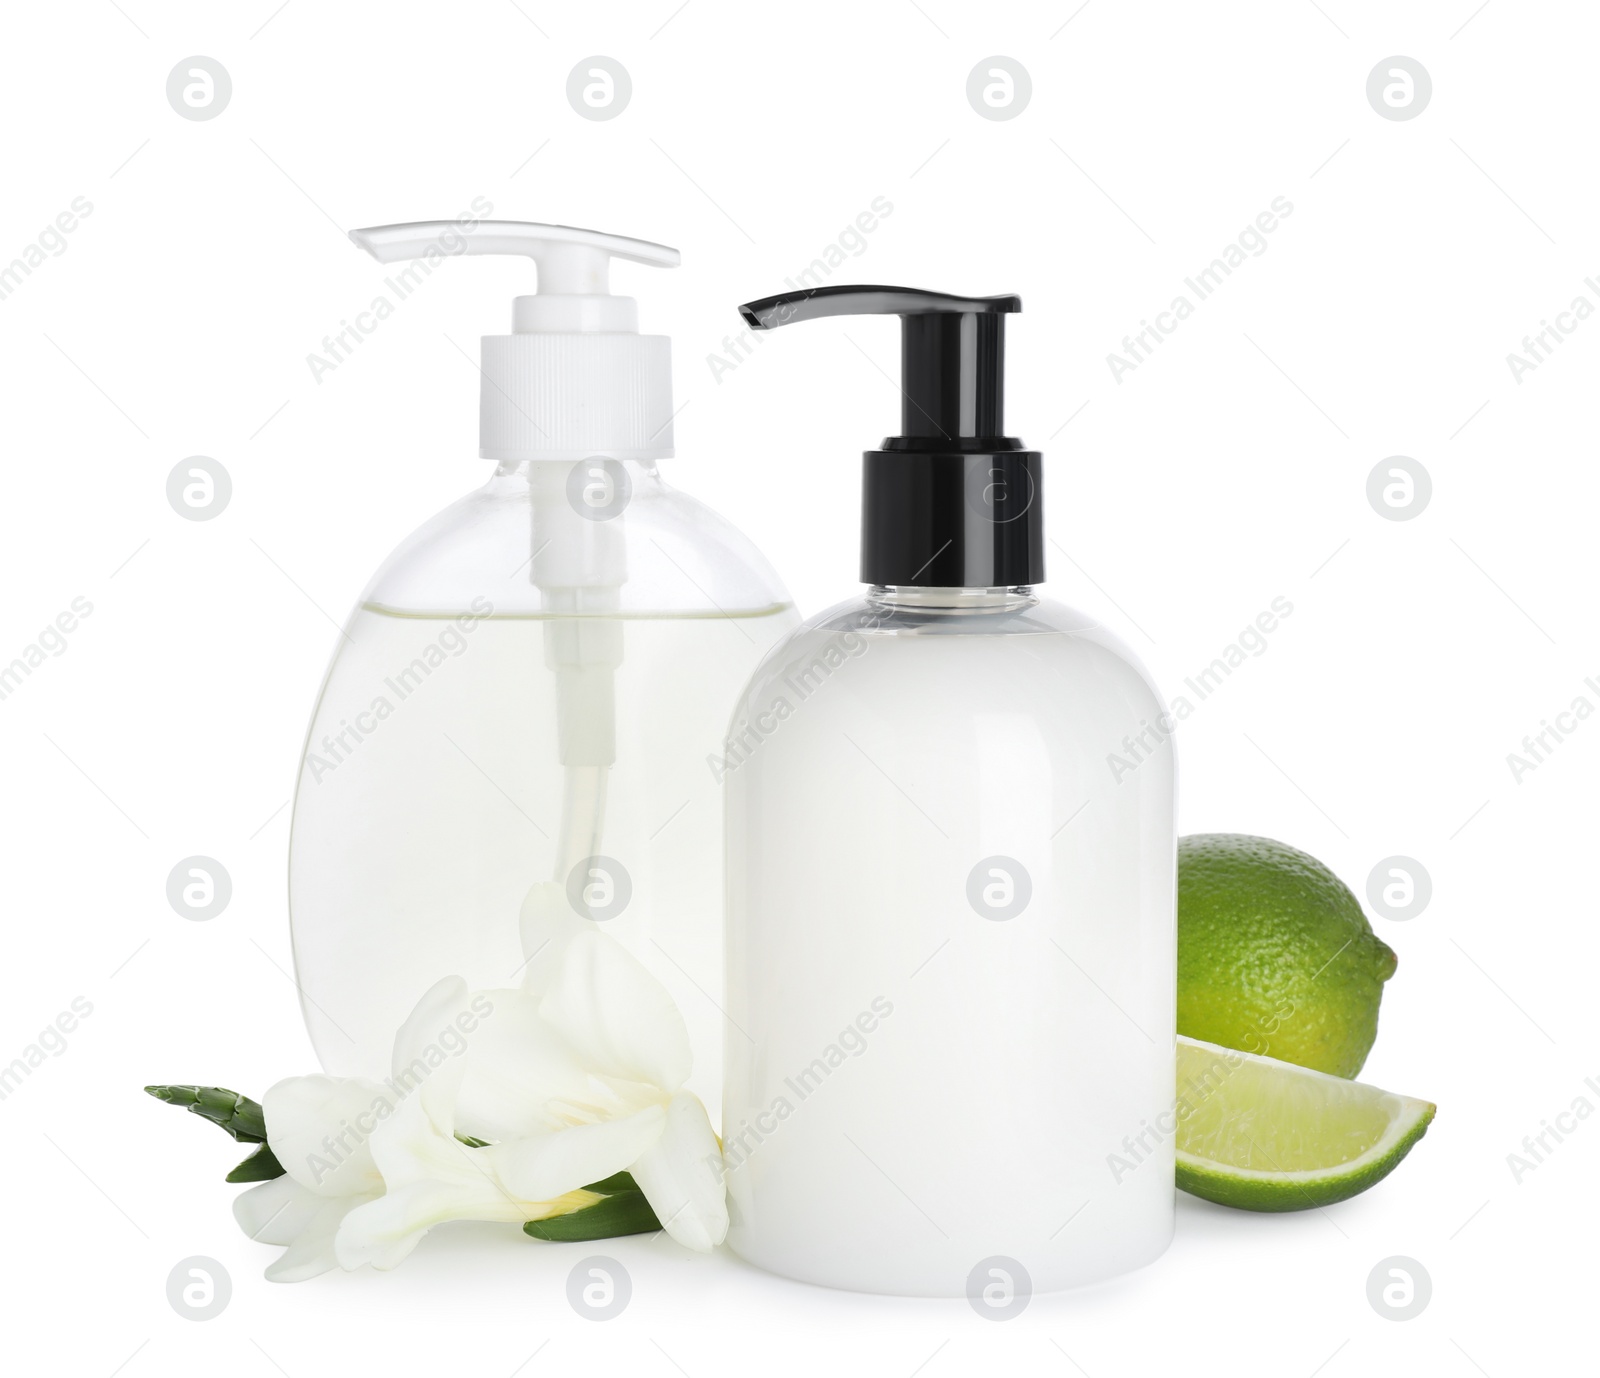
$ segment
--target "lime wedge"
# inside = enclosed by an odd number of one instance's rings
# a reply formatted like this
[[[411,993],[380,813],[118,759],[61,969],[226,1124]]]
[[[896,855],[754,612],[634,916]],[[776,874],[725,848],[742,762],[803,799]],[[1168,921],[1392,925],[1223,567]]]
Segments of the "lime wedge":
[[[1179,1036],[1177,1043],[1178,1125],[1176,1151],[1176,1185],[1191,1194],[1232,1207],[1260,1211],[1292,1211],[1327,1205],[1357,1195],[1387,1176],[1425,1132],[1435,1113],[1435,1105],[1275,1059],[1233,1050]]]

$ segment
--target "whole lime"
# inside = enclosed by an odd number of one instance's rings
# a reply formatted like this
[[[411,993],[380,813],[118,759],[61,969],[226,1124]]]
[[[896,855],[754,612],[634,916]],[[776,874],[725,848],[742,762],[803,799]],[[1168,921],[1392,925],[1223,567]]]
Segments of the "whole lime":
[[[1178,850],[1178,1033],[1193,1038],[1352,1079],[1360,1070],[1375,1039],[1383,985],[1396,971],[1396,954],[1373,933],[1357,899],[1332,871],[1307,853],[1272,839],[1238,834],[1198,834],[1180,838]]]

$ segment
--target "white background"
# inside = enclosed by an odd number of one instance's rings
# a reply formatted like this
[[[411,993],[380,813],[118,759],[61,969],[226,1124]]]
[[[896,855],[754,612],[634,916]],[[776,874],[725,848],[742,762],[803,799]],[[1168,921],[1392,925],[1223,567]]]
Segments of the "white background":
[[[0,975],[0,1062],[82,996],[94,1012],[0,1107],[6,1226],[4,1351],[73,1375],[415,1372],[868,1373],[1463,1373],[1563,1372],[1590,1352],[1600,1124],[1588,1119],[1518,1184],[1506,1157],[1580,1096],[1599,1106],[1592,860],[1599,722],[1590,719],[1518,784],[1506,757],[1600,673],[1593,609],[1596,319],[1518,383],[1506,357],[1600,275],[1594,159],[1600,21],[1582,4],[1272,0],[1228,5],[832,0],[783,7],[714,0],[628,4],[217,4],[92,1],[8,7],[0,56],[0,263],[20,254],[79,195],[94,211],[0,305],[4,441],[0,661],[10,662],[78,596],[94,611],[0,706],[8,942]],[[320,384],[305,359],[379,290],[383,271],[346,241],[350,226],[457,214],[483,195],[499,216],[583,224],[681,246],[681,270],[617,269],[649,329],[673,334],[680,452],[665,474],[733,519],[767,552],[807,614],[855,590],[858,455],[895,426],[897,352],[890,320],[784,331],[718,383],[706,361],[738,327],[735,303],[780,290],[881,195],[894,209],[835,278],[1024,297],[1010,328],[1009,429],[1046,451],[1051,596],[1105,615],[1173,695],[1279,595],[1295,612],[1182,728],[1181,830],[1265,832],[1315,852],[1362,892],[1375,861],[1400,852],[1427,866],[1435,894],[1420,918],[1374,924],[1400,956],[1364,1079],[1439,1103],[1434,1127],[1393,1179],[1346,1206],[1277,1218],[1231,1213],[1184,1198],[1171,1252],[1143,1273],[987,1323],[962,1302],[901,1302],[802,1288],[649,1238],[550,1248],[498,1226],[439,1229],[402,1269],[274,1287],[229,1214],[231,1142],[141,1094],[148,1080],[216,1082],[252,1092],[314,1066],[290,986],[284,874],[290,785],[336,621],[401,536],[488,473],[476,456],[475,335],[502,331],[532,269],[515,261],[452,261]],[[1293,215],[1146,363],[1116,382],[1105,357],[1280,195]],[[622,1317],[595,1325],[569,1309],[564,1279],[582,1249],[624,1260],[635,1294]],[[222,860],[235,887],[224,916],[188,923],[166,904],[167,872],[193,853]],[[235,494],[215,521],[181,521],[164,496],[168,471],[195,453],[226,465]],[[202,1325],[168,1307],[166,1274],[190,1254],[221,1260],[235,1286],[229,1309]],[[568,71],[594,53],[626,65],[634,96],[616,120],[582,120],[564,97]],[[233,100],[214,121],[181,120],[165,100],[168,71],[196,53],[228,68]],[[1366,500],[1367,473],[1392,454],[1427,466],[1434,497],[1415,521],[1385,521]],[[1390,1254],[1421,1261],[1435,1288],[1423,1315],[1397,1324],[1368,1305],[1367,1274]],[[1434,95],[1415,120],[1380,119],[1366,99],[1367,73],[1394,53],[1425,65]],[[1016,119],[980,119],[964,95],[969,71],[995,53],[1024,65],[1034,94]]]

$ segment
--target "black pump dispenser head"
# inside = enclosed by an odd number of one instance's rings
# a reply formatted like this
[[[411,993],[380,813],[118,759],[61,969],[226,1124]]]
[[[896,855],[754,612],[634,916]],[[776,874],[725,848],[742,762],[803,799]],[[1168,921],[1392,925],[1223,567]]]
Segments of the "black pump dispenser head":
[[[884,440],[879,450],[864,452],[861,579],[869,585],[986,588],[1038,584],[1044,577],[1040,454],[1003,434],[1004,324],[1006,314],[1022,310],[1018,296],[973,298],[888,286],[832,286],[774,296],[739,307],[751,328],[768,329],[830,315],[899,314],[902,327],[902,433]]]

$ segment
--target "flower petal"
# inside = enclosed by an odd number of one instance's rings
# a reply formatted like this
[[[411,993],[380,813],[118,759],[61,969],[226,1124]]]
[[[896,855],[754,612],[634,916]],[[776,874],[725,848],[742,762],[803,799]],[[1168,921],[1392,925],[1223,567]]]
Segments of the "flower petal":
[[[370,1145],[373,1160],[389,1193],[399,1187],[430,1179],[473,1183],[483,1178],[487,1170],[471,1159],[474,1151],[437,1125],[420,1095],[402,1101],[393,1114],[373,1134]]]
[[[520,1223],[541,1213],[538,1204],[520,1201],[507,1194],[491,1174],[469,1181],[445,1182],[423,1179],[400,1187],[349,1212],[339,1229],[335,1247],[338,1263],[348,1270],[367,1264],[381,1270],[391,1269],[404,1260],[434,1225],[457,1219],[465,1219]]]
[[[465,981],[457,976],[442,979],[425,993],[397,1033],[392,1054],[392,1083],[403,1095],[420,1094],[422,1103],[442,1134],[454,1134],[453,1111],[462,1076],[466,1071],[468,1045],[458,1019],[468,1010],[469,996]]]
[[[365,1194],[341,1198],[322,1198],[313,1216],[280,1257],[266,1268],[264,1277],[273,1282],[293,1282],[307,1280],[340,1265],[335,1250],[335,1239],[341,1223],[352,1210],[373,1199]]]
[[[519,918],[522,949],[526,956],[522,984],[524,991],[534,996],[542,995],[554,980],[559,969],[561,956],[570,940],[590,927],[591,921],[575,913],[567,899],[565,886],[553,880],[535,883],[525,895]]]
[[[568,1122],[558,1107],[592,1103],[598,1090],[565,1041],[541,1018],[537,1000],[525,990],[496,990],[482,993],[494,1010],[473,1033],[457,1104],[456,1127],[459,1132],[489,1141],[517,1138],[554,1129]]]
[[[320,1206],[326,1199],[285,1175],[263,1183],[244,1192],[235,1198],[232,1207],[236,1221],[251,1239],[271,1245],[288,1245],[305,1229]]]
[[[661,1136],[667,1119],[661,1106],[652,1105],[623,1118],[566,1128],[505,1142],[482,1150],[498,1177],[517,1198],[537,1202],[547,1201],[620,1172],[644,1155]]]
[[[685,1024],[668,991],[620,943],[606,935],[592,931],[579,934],[568,942],[556,980],[540,1001],[540,1013],[566,1039],[579,1063],[590,1071],[626,1081],[648,1083],[672,1093],[682,1085],[692,1069],[692,1053]]]
[[[668,1233],[678,1242],[696,1250],[708,1250],[723,1241],[729,1226],[721,1151],[702,1103],[692,1093],[679,1092],[667,1108],[665,1129],[660,1138],[629,1170]]]
[[[269,1146],[290,1177],[319,1196],[338,1197],[382,1190],[367,1141],[395,1097],[379,1084],[360,1078],[338,1078],[316,1074],[282,1080],[268,1090],[262,1102]]]

